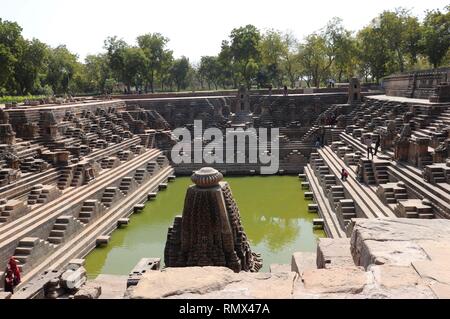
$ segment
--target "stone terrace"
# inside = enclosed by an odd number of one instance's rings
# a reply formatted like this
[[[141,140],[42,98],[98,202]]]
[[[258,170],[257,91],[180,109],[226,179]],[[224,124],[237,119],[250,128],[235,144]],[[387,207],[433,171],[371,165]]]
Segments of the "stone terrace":
[[[162,123],[157,114],[137,108],[127,108],[123,100],[88,103],[14,108],[0,111],[0,128],[4,133],[0,144],[0,268],[5,269],[9,257],[14,256],[22,270],[22,283],[18,288],[23,296],[34,291],[33,280],[50,267],[56,271],[64,268],[71,259],[83,257],[95,248],[100,238],[104,238],[123,223],[124,219],[135,212],[170,179],[174,172],[167,158],[156,148],[158,137],[165,135],[156,129]],[[0,290],[4,282],[2,272],[0,272]]]
[[[308,181],[307,185],[313,193],[316,204],[311,206],[310,211],[319,213],[324,222],[324,227],[328,235],[333,238],[343,238],[342,232],[349,234],[351,230],[351,219],[356,218],[381,219],[394,217],[418,219],[449,218],[450,210],[449,147],[450,104],[416,103],[416,101],[405,98],[389,100],[376,96],[367,98],[346,117],[346,130],[332,136],[333,140],[332,144],[319,149],[311,155],[310,161],[300,179]],[[378,135],[380,139],[380,152],[373,158],[367,159],[366,140],[371,138],[373,148]],[[342,167],[349,172],[348,180],[344,182],[340,181]]]

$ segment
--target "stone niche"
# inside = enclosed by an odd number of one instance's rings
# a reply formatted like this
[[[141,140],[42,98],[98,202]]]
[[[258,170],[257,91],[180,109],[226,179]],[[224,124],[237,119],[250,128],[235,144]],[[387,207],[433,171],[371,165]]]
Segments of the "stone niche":
[[[223,175],[213,168],[203,168],[193,174],[192,180],[195,184],[187,190],[183,215],[176,217],[173,226],[169,228],[168,236],[165,251],[165,263],[167,267],[201,267],[212,266],[227,267],[237,273],[242,271],[251,272],[258,272],[262,267],[262,261],[257,254],[252,252],[241,222],[239,211],[228,183],[222,181]]]

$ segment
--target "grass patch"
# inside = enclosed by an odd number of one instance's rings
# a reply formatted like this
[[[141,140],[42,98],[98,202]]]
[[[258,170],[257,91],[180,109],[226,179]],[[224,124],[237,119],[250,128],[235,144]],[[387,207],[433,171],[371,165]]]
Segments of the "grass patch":
[[[10,103],[13,102],[22,103],[26,100],[36,100],[45,98],[47,96],[41,95],[31,95],[27,96],[6,96],[0,97],[0,104]]]

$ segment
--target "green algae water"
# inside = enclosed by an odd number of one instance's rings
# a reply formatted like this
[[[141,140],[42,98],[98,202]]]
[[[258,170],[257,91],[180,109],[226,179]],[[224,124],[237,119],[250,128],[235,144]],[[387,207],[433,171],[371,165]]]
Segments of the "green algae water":
[[[317,238],[325,236],[323,231],[313,231],[312,221],[318,215],[308,213],[307,208],[309,201],[305,201],[298,177],[289,176],[273,176],[271,177],[226,177],[225,179],[230,185],[241,214],[242,223],[251,245],[252,250],[262,255],[264,266],[263,271],[269,271],[270,264],[290,264],[292,253],[299,251],[316,251]],[[128,227],[116,230],[112,235],[110,243],[105,247],[95,249],[86,259],[86,268],[90,278],[95,278],[98,274],[128,275],[141,258],[149,257],[160,257],[163,263],[164,250],[168,229],[176,215],[181,215],[183,208],[187,187],[192,184],[189,178],[183,177],[170,184],[167,190],[159,192],[157,199],[147,204],[143,212],[132,216]]]

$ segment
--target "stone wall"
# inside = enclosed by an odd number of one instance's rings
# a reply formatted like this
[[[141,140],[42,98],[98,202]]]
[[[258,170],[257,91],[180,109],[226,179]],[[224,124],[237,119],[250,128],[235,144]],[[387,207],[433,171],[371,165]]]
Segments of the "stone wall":
[[[383,86],[388,96],[396,96],[412,98],[429,99],[435,92],[435,90],[440,83],[450,81],[450,68],[439,68],[441,69],[419,71],[408,73],[398,74],[389,76],[383,79]]]
[[[184,126],[193,123],[195,119],[201,119],[207,124],[215,124],[220,118],[225,121],[229,119],[230,112],[235,112],[235,102],[236,98],[234,94],[233,96],[199,97],[192,97],[173,99],[129,99],[124,101],[129,106],[138,106],[148,110],[153,110],[162,115],[173,128]],[[321,94],[309,94],[285,96],[272,96],[250,95],[250,110],[255,116],[261,115],[263,107],[268,107],[270,112],[271,120],[280,127],[286,126],[291,122],[298,121],[304,126],[311,126],[312,122],[332,104],[342,104],[347,103],[348,97],[348,93],[346,89],[345,92]]]

